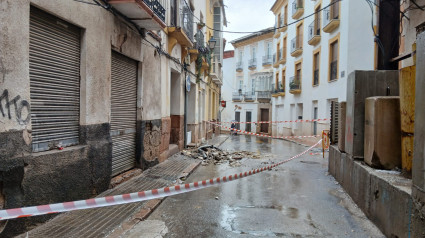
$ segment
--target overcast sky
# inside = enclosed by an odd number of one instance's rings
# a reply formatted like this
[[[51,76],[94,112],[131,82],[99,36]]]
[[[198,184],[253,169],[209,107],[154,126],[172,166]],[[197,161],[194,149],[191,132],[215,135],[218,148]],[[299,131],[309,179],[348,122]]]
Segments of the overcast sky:
[[[228,27],[224,27],[224,30],[231,31],[258,31],[270,27],[274,26],[274,15],[270,10],[275,0],[224,0],[226,15],[228,23]],[[227,41],[225,50],[231,50],[234,48],[229,42],[233,40],[242,37],[248,34],[242,34],[224,33],[224,37]]]

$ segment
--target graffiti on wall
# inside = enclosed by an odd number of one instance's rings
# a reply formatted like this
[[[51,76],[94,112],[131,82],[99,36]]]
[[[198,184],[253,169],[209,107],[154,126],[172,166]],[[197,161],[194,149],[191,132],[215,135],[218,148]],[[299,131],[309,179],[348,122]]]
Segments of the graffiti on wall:
[[[27,100],[21,100],[21,98],[19,95],[10,100],[9,95],[8,89],[4,89],[0,97],[0,114],[1,114],[3,118],[7,118],[10,120],[16,119],[20,125],[26,125],[30,120],[31,115],[30,114],[30,106]],[[12,113],[14,108],[14,117]]]

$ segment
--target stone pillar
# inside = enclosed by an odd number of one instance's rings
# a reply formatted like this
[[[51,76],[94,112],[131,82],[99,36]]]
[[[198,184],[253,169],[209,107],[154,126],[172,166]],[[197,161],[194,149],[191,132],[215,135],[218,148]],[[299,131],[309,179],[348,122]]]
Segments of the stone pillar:
[[[412,223],[413,228],[412,233],[412,237],[425,237],[425,128],[425,61],[425,32],[423,32],[417,36],[417,41],[416,86],[415,121],[414,149],[413,156],[412,179],[413,184],[412,193],[413,201],[414,205]]]

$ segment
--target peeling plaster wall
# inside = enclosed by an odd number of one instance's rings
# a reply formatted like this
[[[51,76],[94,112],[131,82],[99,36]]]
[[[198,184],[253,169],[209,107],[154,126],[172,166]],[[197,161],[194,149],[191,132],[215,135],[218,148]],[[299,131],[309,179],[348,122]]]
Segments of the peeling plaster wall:
[[[95,196],[108,188],[111,174],[112,146],[110,135],[111,61],[111,51],[115,50],[137,61],[147,63],[146,67],[141,62],[139,65],[138,100],[138,121],[147,120],[157,120],[161,118],[160,84],[159,77],[160,66],[159,57],[152,48],[142,47],[140,35],[125,23],[100,7],[67,0],[54,1],[48,0],[2,0],[0,6],[0,106],[6,110],[6,91],[10,101],[15,98],[18,106],[25,101],[30,105],[29,52],[29,14],[31,5],[80,27],[82,31],[81,37],[80,98],[80,144],[60,150],[33,153],[31,147],[31,120],[25,120],[29,114],[31,107],[21,107],[22,111],[17,111],[12,106],[9,111],[0,112],[0,207],[10,208],[82,199]],[[50,219],[51,215],[9,221],[5,227],[0,224],[0,237],[8,237],[21,232],[28,226]],[[152,152],[145,148],[144,152],[149,160],[157,153],[155,148],[159,148],[161,121],[148,129],[145,137],[142,130],[138,130],[138,138],[145,138],[146,144],[153,147]],[[139,145],[138,151],[139,155],[142,150]],[[145,109],[142,105],[148,105]]]

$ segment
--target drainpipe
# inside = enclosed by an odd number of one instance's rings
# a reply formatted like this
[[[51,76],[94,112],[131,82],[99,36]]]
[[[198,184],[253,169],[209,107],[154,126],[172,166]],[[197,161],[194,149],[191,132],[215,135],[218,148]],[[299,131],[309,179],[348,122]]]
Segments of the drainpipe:
[[[187,92],[186,84],[187,76],[187,66],[185,62],[184,64],[184,69],[185,73],[184,80],[184,99],[184,148],[187,148],[187,101],[188,103],[187,95],[188,97]]]

